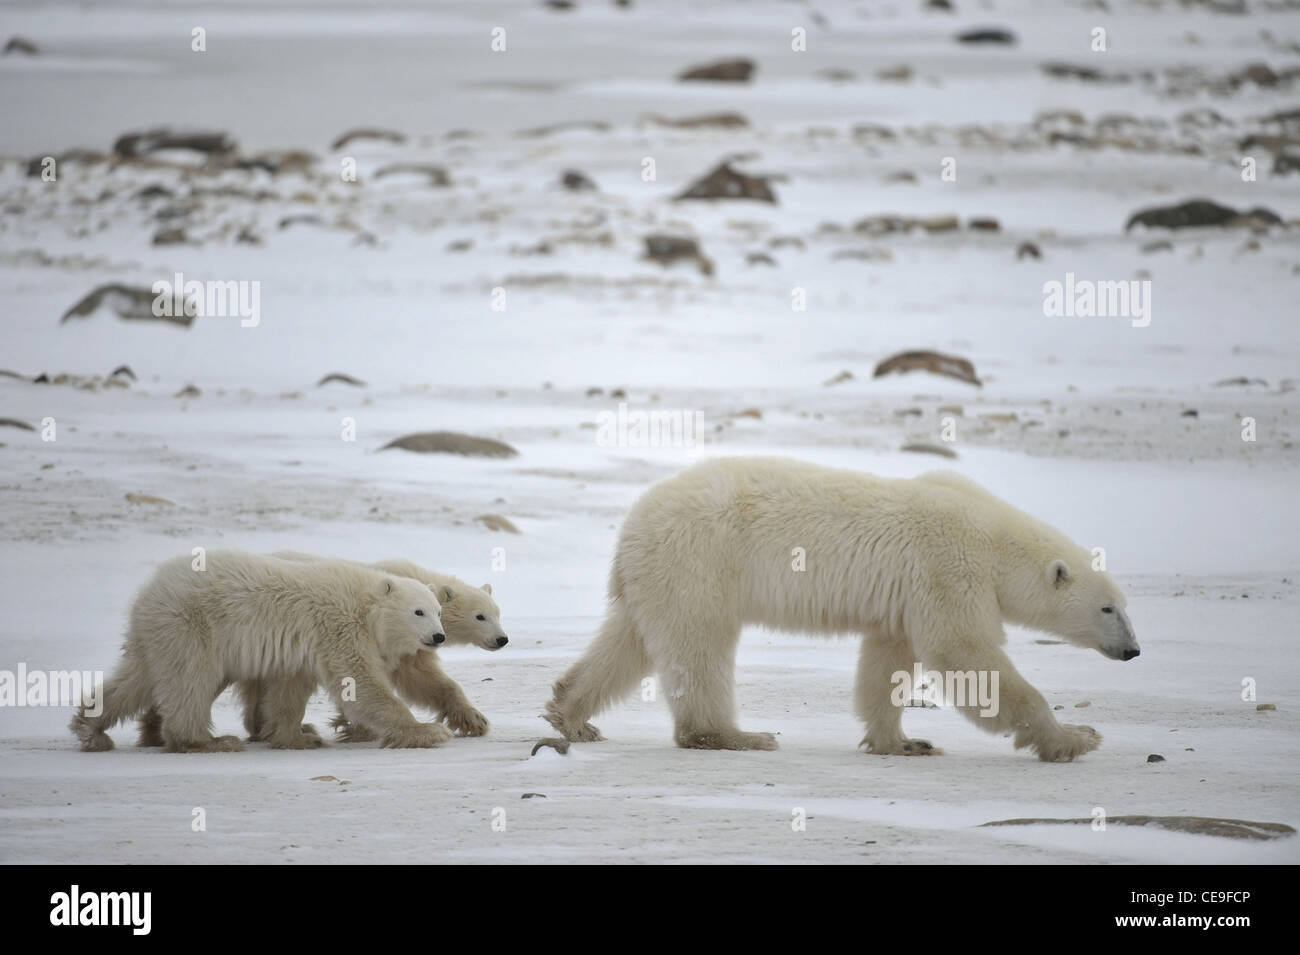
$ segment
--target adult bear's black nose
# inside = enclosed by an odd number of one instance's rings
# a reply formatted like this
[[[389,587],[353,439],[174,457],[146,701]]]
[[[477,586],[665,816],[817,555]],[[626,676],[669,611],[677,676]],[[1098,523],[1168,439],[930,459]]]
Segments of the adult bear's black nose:
[[[439,632],[434,634],[432,638],[432,643],[436,646],[444,643],[446,638],[444,633]]]
[[[498,648],[503,647],[508,643],[508,638],[503,635],[496,637],[496,644]]]
[[[1122,658],[1125,662],[1137,657],[1141,654],[1139,649],[1132,649],[1130,650],[1124,650]]]

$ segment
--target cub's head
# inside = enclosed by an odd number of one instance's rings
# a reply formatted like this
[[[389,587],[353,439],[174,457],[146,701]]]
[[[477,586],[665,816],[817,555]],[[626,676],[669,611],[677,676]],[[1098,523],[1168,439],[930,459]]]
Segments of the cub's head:
[[[376,585],[377,608],[380,620],[379,635],[385,650],[398,655],[406,655],[422,649],[430,649],[443,644],[446,638],[442,621],[442,609],[438,600],[429,588],[413,579],[384,574]]]
[[[1124,595],[1109,575],[1103,571],[1094,571],[1088,563],[1078,567],[1078,559],[1070,562],[1062,558],[1054,558],[1044,567],[1042,585],[1044,597],[1051,609],[1044,619],[1052,622],[1043,628],[1057,634],[1073,645],[1097,650],[1109,658],[1126,661],[1139,656],[1140,648],[1125,610],[1126,601]]]
[[[491,596],[491,584],[484,584],[481,589],[458,582],[452,585],[444,585],[436,591],[443,608],[444,620],[448,644],[472,644],[491,651],[499,650],[509,642],[501,626],[499,608]]]

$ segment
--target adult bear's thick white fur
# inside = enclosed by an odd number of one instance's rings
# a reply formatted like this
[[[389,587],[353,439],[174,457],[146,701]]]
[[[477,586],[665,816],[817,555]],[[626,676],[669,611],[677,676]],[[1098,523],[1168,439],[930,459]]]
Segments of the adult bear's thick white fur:
[[[938,752],[929,743],[903,735],[900,708],[891,701],[892,675],[921,663],[926,670],[998,672],[1000,696],[996,716],[983,716],[974,701],[961,711],[985,731],[1013,733],[1016,747],[1031,747],[1044,761],[1068,760],[1096,748],[1101,738],[1092,728],[1058,724],[1044,698],[1018,674],[1003,651],[1005,621],[1057,634],[1069,642],[1124,660],[1139,652],[1124,610],[1125,598],[1108,574],[1092,571],[1091,555],[1063,535],[954,473],[934,473],[914,479],[888,479],[784,459],[755,457],[710,459],[654,486],[634,505],[621,531],[609,578],[609,610],[596,640],[555,685],[545,718],[571,741],[602,738],[588,721],[656,671],[673,715],[675,741],[685,748],[774,749],[773,735],[740,731],[735,722],[734,655],[742,625],[757,624],[780,630],[862,634],[855,698],[871,753],[914,755]],[[796,570],[796,547],[806,554],[806,570]]]

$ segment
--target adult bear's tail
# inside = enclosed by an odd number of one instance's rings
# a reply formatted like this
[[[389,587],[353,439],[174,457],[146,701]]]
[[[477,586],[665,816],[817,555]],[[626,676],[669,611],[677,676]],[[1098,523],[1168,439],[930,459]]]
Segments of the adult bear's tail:
[[[604,738],[588,720],[631,692],[641,680],[653,671],[653,665],[646,651],[645,645],[630,616],[621,585],[615,570],[611,575],[609,608],[598,635],[581,657],[553,686],[554,697],[547,705],[544,718],[570,741],[596,741]]]

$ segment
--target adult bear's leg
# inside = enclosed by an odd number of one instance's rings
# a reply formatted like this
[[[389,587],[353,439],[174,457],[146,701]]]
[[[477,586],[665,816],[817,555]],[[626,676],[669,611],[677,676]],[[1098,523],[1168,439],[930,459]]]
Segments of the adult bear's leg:
[[[598,729],[587,720],[631,692],[639,682],[652,672],[652,664],[642,640],[627,610],[626,597],[613,600],[598,635],[576,663],[554,684],[552,700],[548,703],[544,718],[568,739],[574,741],[595,741],[603,739]]]
[[[863,637],[859,656],[855,692],[857,714],[866,723],[866,736],[859,745],[864,746],[873,754],[892,755],[934,755],[942,752],[926,740],[908,738],[902,731],[902,708],[895,700],[895,673],[904,672],[911,680],[917,656],[907,639],[869,631]]]
[[[1030,747],[1043,761],[1068,761],[1097,748],[1102,737],[1090,727],[1058,723],[1045,699],[1015,669],[994,639],[989,641],[931,639],[921,650],[926,669],[940,670],[947,682],[952,674],[957,681],[968,685],[972,679],[978,687],[980,680],[989,692],[988,703],[967,698],[957,708],[978,727],[992,733],[1013,732],[1015,748]]]

